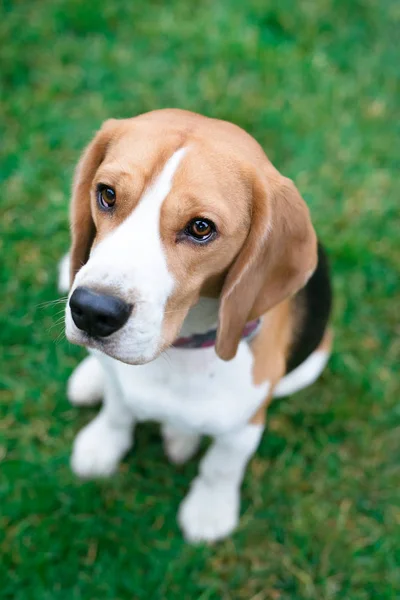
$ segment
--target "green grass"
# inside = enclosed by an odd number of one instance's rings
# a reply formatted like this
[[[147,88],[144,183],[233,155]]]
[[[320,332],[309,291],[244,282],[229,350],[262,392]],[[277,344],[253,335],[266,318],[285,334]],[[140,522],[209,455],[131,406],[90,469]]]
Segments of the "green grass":
[[[1,293],[0,550],[1,598],[14,600],[185,599],[295,600],[299,599],[384,600],[400,598],[399,405],[399,275],[400,253],[399,168],[399,4],[393,0],[239,1],[170,2],[113,0],[91,10],[83,0],[8,1],[4,1],[0,23],[1,105]],[[311,207],[315,224],[330,253],[335,285],[335,351],[327,371],[314,387],[272,406],[268,430],[245,478],[241,526],[232,538],[213,547],[190,547],[183,542],[175,520],[178,504],[196,470],[196,460],[179,470],[169,465],[163,455],[156,426],[140,427],[135,449],[110,481],[81,483],[71,473],[68,462],[73,436],[96,412],[71,408],[65,394],[67,377],[84,352],[67,344],[58,322],[61,306],[42,305],[56,297],[56,263],[68,247],[67,207],[72,170],[82,148],[104,118],[129,116],[164,106],[182,107],[236,122],[256,136],[280,171],[294,179]]]

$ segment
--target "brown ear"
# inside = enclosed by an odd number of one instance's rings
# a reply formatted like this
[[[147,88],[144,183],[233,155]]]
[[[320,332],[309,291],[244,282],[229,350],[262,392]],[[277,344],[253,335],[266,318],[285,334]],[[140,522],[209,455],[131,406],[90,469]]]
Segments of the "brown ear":
[[[270,165],[268,176],[257,177],[253,184],[253,207],[251,228],[243,247],[227,275],[221,294],[216,350],[221,359],[228,360],[234,357],[245,326],[247,322],[259,317],[304,286],[316,267],[317,261],[317,238],[311,222],[308,208],[292,181],[282,176]]]
[[[77,272],[88,260],[91,248],[96,232],[95,225],[93,221],[91,211],[90,192],[93,179],[96,172],[105,157],[106,152],[116,128],[117,120],[111,119],[105,122],[90,144],[86,148],[76,168],[73,183],[70,213],[71,232],[72,242],[70,253],[70,279],[72,283]]]

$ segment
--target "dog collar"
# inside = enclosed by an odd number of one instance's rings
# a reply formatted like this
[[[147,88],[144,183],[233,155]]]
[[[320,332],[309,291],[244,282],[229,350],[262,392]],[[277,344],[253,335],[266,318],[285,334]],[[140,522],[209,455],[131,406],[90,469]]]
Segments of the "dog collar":
[[[176,348],[184,348],[189,349],[206,348],[215,346],[217,333],[217,329],[213,329],[201,334],[196,334],[186,337],[180,337],[176,339],[172,346]],[[261,319],[256,319],[246,324],[241,339],[250,342],[258,332],[261,324]]]

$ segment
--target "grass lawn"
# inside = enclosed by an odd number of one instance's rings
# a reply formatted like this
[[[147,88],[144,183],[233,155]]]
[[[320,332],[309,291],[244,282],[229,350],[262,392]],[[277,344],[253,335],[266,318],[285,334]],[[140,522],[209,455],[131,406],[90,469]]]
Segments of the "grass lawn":
[[[299,599],[386,600],[400,598],[399,401],[400,206],[399,201],[400,128],[399,65],[400,6],[395,0],[247,1],[112,1],[97,5],[77,0],[3,1],[0,24],[1,118],[1,255],[0,494],[0,597],[5,600],[178,600],[295,600]],[[96,412],[71,408],[65,394],[67,377],[85,352],[65,342],[62,325],[62,305],[44,305],[56,297],[56,263],[68,247],[68,205],[71,176],[80,151],[102,121],[171,105],[234,121],[255,135],[279,170],[294,179],[310,206],[317,230],[329,250],[334,275],[336,343],[330,366],[317,384],[294,397],[277,402],[270,411],[269,428],[244,480],[241,527],[232,538],[213,547],[190,547],[183,542],[175,520],[178,505],[196,471],[197,460],[177,470],[163,456],[157,426],[140,426],[135,447],[111,481],[82,483],[69,471],[69,454],[74,435]]]

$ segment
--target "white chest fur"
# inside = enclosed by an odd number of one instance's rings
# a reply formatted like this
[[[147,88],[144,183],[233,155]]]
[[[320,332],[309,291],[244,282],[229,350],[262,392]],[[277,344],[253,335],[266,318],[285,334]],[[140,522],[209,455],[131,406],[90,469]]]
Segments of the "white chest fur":
[[[152,362],[141,366],[133,366],[124,364],[104,355],[96,353],[103,366],[106,378],[110,380],[117,394],[131,410],[136,420],[152,420],[177,427],[181,429],[209,435],[219,435],[233,430],[247,423],[268,393],[269,382],[256,387],[252,381],[252,355],[247,342],[241,342],[236,357],[231,361],[225,362],[217,357],[214,348],[190,349],[180,349],[172,348]]]

